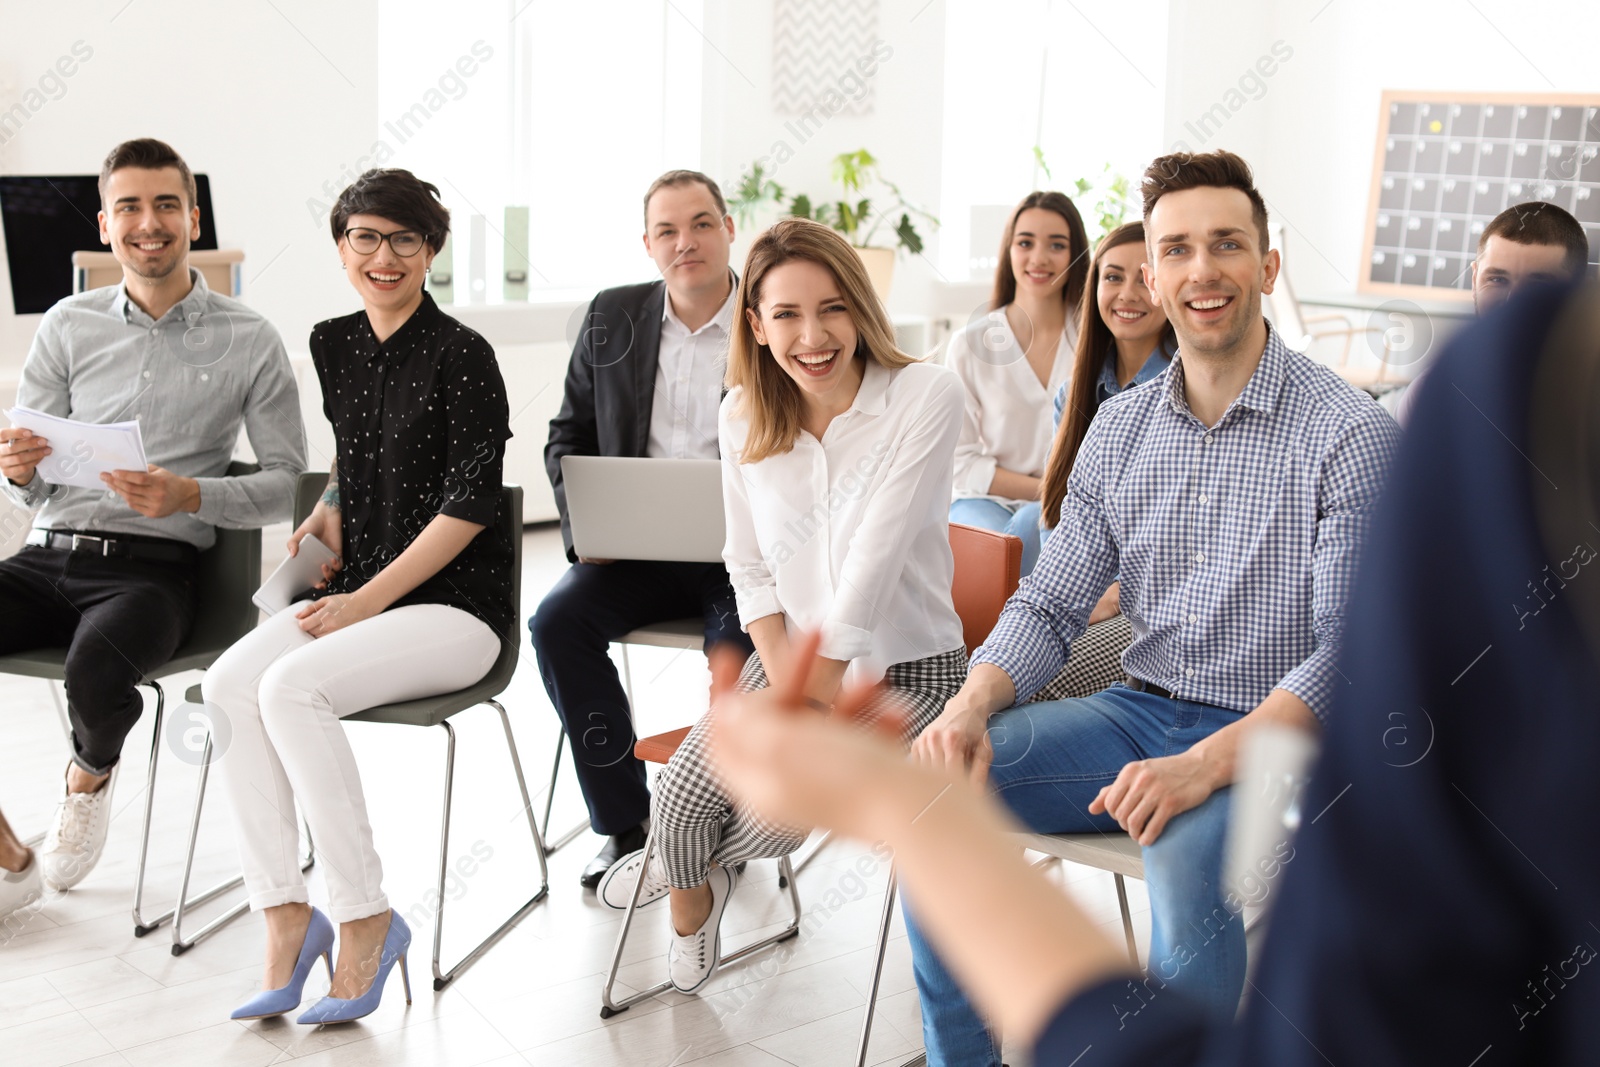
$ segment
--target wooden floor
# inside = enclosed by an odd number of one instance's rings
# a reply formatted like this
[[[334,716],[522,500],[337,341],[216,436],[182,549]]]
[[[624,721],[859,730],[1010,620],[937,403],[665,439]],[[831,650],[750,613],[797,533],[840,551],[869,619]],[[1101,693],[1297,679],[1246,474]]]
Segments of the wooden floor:
[[[378,1012],[355,1024],[313,1029],[285,1019],[237,1023],[227,1014],[259,987],[261,924],[248,913],[180,957],[172,957],[167,927],[137,939],[129,913],[152,718],[149,710],[126,744],[106,856],[80,887],[52,898],[19,929],[0,930],[0,1062],[31,1067],[139,1065],[174,1067],[284,1063],[373,1065],[627,1064],[631,1067],[853,1064],[888,866],[862,844],[837,842],[824,850],[799,880],[805,936],[725,969],[696,998],[667,993],[606,1021],[599,1017],[600,992],[621,919],[576,882],[600,840],[586,832],[550,860],[550,897],[454,984],[435,994],[429,975],[444,752],[443,731],[347,723],[362,772],[391,904],[413,922],[412,1005],[405,1005],[395,973]],[[473,858],[446,888],[444,942],[446,965],[513,911],[537,886],[537,867],[496,717],[488,708],[460,715],[451,865]],[[49,687],[39,680],[0,676],[5,742],[0,748],[0,807],[23,836],[42,831],[56,800],[67,753]],[[641,734],[685,725],[703,711],[708,677],[700,654],[636,648],[631,654]],[[198,771],[163,748],[147,900],[155,912],[171,905]],[[898,1063],[921,1049],[920,1016],[904,930],[896,914],[868,1063]],[[556,738],[556,720],[528,648],[504,703],[511,713],[528,780],[541,812]],[[752,863],[723,919],[724,944],[735,946],[781,927],[787,914],[773,862]],[[658,904],[634,923],[620,976],[628,992],[665,978],[666,908]],[[215,791],[206,801],[195,882],[206,886],[238,871],[225,803]],[[546,526],[526,535],[524,617],[565,568],[558,532]],[[1071,867],[1061,873],[1069,889],[1120,943],[1121,933],[1110,875]],[[554,824],[570,828],[584,813],[569,765],[557,785]],[[1142,945],[1148,923],[1142,885],[1129,883]],[[171,678],[166,691],[177,701],[198,675]],[[321,971],[308,983],[306,1004],[327,990]],[[313,902],[325,900],[319,871],[309,874]],[[269,557],[285,531],[270,530]]]

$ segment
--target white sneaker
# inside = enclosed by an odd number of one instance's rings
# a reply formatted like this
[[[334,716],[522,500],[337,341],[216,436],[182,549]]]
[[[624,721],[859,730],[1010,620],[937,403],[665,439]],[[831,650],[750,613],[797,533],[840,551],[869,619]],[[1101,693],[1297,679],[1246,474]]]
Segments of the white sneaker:
[[[674,931],[669,949],[668,962],[669,978],[675,990],[687,994],[695,994],[716,971],[720,955],[720,920],[737,882],[737,876],[732,869],[716,865],[707,875],[713,898],[710,913],[701,928],[687,936],[680,936]]]
[[[42,902],[44,895],[41,873],[41,864],[36,853],[30,852],[28,866],[20,872],[11,872],[0,869],[0,921],[15,913],[35,908]],[[5,929],[0,927],[0,940],[4,939]]]
[[[648,866],[644,861],[644,850],[640,849],[621,858],[608,869],[597,888],[597,894],[602,903],[617,910],[626,910],[632,897],[634,887],[642,875],[644,883],[639,894],[638,907],[643,907],[667,896],[670,887],[659,851],[652,853]]]
[[[118,770],[113,767],[110,776],[100,789],[93,793],[68,793],[63,782],[63,795],[54,821],[38,854],[45,885],[54,890],[65,891],[80,883],[97,864],[104,850],[111,814],[112,795]]]

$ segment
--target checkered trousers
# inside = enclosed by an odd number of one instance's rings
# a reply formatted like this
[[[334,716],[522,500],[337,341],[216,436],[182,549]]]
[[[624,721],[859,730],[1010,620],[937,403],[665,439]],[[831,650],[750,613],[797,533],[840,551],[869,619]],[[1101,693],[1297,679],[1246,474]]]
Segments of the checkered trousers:
[[[725,866],[752,859],[782,857],[801,847],[810,831],[768,822],[730,798],[727,788],[710,763],[708,718],[699,720],[657,778],[653,792],[652,814],[656,844],[673,887],[685,889],[703,885],[713,860]],[[939,715],[967,678],[967,655],[962,648],[889,667],[884,678],[885,690],[875,697],[865,718],[869,722],[887,707],[899,707],[907,719],[901,742],[908,744]],[[744,693],[766,688],[769,684],[758,654],[750,655],[735,689]]]
[[[1071,646],[1069,660],[1059,673],[1035,694],[1018,703],[1031,703],[1089,696],[1103,691],[1112,685],[1126,680],[1128,676],[1122,665],[1122,655],[1132,641],[1131,624],[1124,615],[1119,614],[1088,628]]]

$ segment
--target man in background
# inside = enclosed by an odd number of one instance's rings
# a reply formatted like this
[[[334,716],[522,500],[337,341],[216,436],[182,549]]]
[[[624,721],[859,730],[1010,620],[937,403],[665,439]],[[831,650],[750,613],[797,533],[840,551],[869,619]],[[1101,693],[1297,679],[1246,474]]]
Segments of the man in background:
[[[574,548],[560,460],[568,455],[698,459],[719,459],[717,424],[737,285],[728,261],[735,228],[717,183],[702,173],[681,169],[661,175],[646,192],[644,246],[662,275],[659,281],[606,289],[592,300],[573,350],[561,410],[552,422],[544,459],[557,501],[567,556],[573,565],[545,597],[529,624],[544,684],[567,733],[593,831],[610,839],[580,877],[592,889],[616,860],[644,847],[650,804],[644,765],[634,754],[631,709],[608,650],[609,643],[642,626],[689,617],[704,618],[706,650],[725,642],[749,655],[753,648],[739,624],[733,591],[723,564],[579,558]]]
[[[1588,242],[1582,226],[1571,214],[1552,204],[1539,200],[1510,207],[1495,217],[1480,236],[1478,252],[1471,267],[1473,301],[1477,315],[1483,315],[1529,284],[1557,284],[1582,277],[1588,266]],[[1403,426],[1408,423],[1417,393],[1428,373],[1425,369],[1396,398],[1393,409],[1396,418]]]

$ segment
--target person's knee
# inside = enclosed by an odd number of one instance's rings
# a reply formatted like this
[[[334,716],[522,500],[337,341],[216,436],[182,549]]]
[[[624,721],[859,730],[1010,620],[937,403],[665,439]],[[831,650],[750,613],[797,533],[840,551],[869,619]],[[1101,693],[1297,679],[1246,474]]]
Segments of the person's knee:
[[[689,832],[699,824],[696,814],[687,799],[715,793],[707,770],[696,761],[675,756],[658,775],[652,791],[651,815],[658,834],[675,835]]]
[[[1031,706],[1025,705],[1006,710],[990,718],[985,732],[991,748],[991,762],[989,770],[989,789],[1003,800],[1006,789],[1016,781],[1033,776],[1038,771],[1034,761],[1036,736],[1034,714]]]
[[[1227,824],[1228,800],[1225,790],[1214,794],[1200,805],[1169,820],[1156,841],[1143,849],[1146,878],[1153,891],[1179,899],[1210,899],[1220,894],[1220,870]]]
[[[201,683],[202,699],[206,704],[225,709],[232,715],[255,714],[257,701],[257,687],[246,665],[225,654],[208,669]]]
[[[528,622],[533,647],[542,654],[581,641],[587,631],[585,606],[590,601],[569,581],[559,582],[544,598]]]
[[[140,675],[109,642],[97,638],[76,640],[64,662],[63,678],[67,694],[74,706],[96,718],[107,717],[143,706],[135,697]]]
[[[298,668],[291,657],[286,657],[275,662],[264,671],[257,684],[255,707],[263,725],[269,732],[303,712],[314,700],[316,681],[302,677],[304,672]]]

